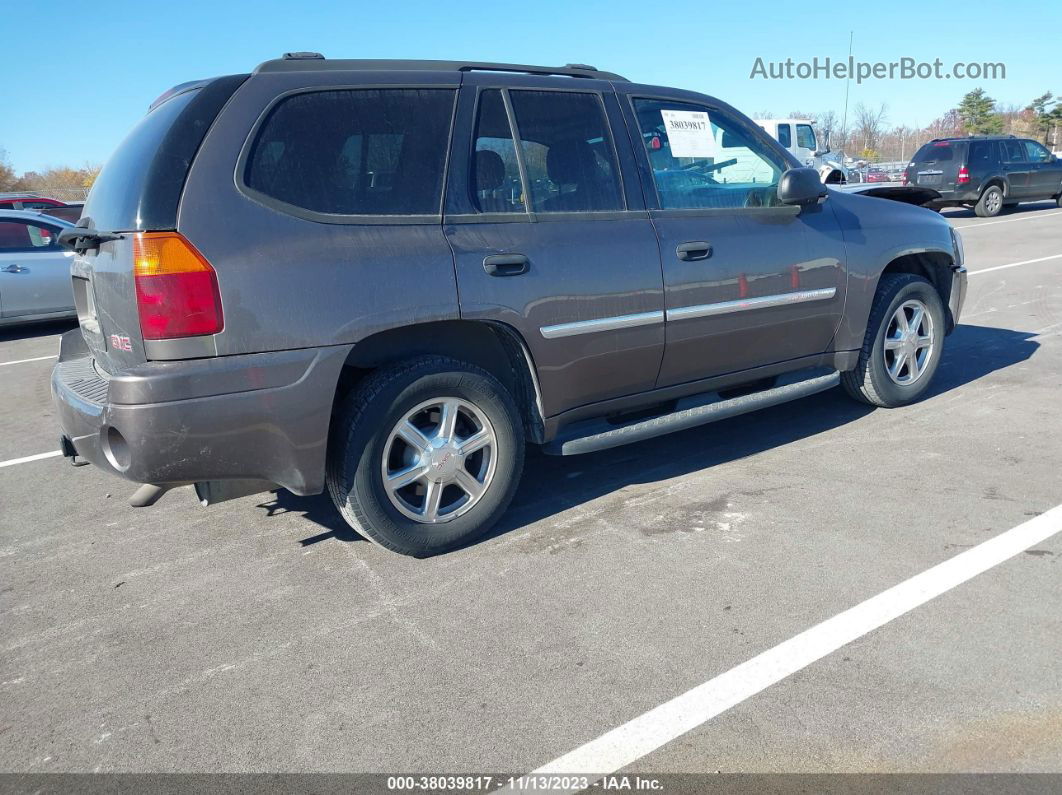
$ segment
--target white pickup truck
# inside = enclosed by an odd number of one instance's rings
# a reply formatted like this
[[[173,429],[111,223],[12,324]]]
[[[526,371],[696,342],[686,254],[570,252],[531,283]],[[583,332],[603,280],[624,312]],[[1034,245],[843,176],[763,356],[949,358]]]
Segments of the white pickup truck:
[[[824,184],[846,184],[849,179],[848,171],[843,164],[843,154],[830,152],[828,134],[820,147],[814,119],[786,118],[784,119],[758,119],[754,121],[805,165],[817,169]]]

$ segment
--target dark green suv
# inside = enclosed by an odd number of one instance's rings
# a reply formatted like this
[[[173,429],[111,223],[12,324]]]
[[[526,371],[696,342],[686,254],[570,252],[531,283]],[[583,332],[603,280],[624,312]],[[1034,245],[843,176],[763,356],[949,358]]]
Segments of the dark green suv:
[[[904,184],[933,188],[941,194],[941,199],[933,203],[933,207],[965,206],[972,207],[977,215],[983,217],[995,216],[1005,207],[1014,206],[1021,202],[1053,199],[1062,207],[1062,162],[1037,141],[1009,136],[934,139],[919,149],[906,169],[903,180]]]

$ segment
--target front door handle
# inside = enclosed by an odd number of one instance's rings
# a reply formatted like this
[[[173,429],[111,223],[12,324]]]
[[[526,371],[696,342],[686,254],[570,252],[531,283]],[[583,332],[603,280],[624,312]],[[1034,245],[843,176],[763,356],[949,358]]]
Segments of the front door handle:
[[[692,241],[679,244],[676,249],[676,253],[679,259],[685,261],[694,261],[707,259],[712,256],[713,250],[710,243],[703,241]]]
[[[519,275],[525,273],[529,270],[529,260],[527,256],[520,254],[503,254],[501,255],[493,255],[485,257],[483,261],[483,267],[487,274],[498,277]]]
[[[28,271],[28,268],[24,268],[16,264],[11,264],[3,268],[3,272],[15,274],[24,272]]]

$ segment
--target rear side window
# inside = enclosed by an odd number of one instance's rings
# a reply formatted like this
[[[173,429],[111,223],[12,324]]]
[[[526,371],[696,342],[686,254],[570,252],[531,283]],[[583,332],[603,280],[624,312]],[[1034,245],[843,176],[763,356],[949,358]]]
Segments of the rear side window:
[[[254,141],[245,168],[244,180],[247,187],[277,201],[313,212],[346,215],[436,215],[440,213],[444,169],[456,91],[450,89],[369,89],[323,91],[295,94],[281,101],[270,113]]]
[[[980,166],[986,166],[998,163],[998,151],[995,142],[987,141],[975,141],[970,143],[969,158],[969,165],[973,167]]]
[[[778,140],[781,145],[786,148],[792,147],[791,129],[789,124],[780,124],[777,126],[778,136]]]
[[[955,152],[955,148],[952,144],[943,142],[929,143],[922,146],[915,155],[912,161],[916,163],[929,162],[944,162],[953,160]]]
[[[515,90],[510,94],[529,186],[531,208],[535,213],[615,211],[624,209],[618,169],[603,107],[598,96],[591,93]]]

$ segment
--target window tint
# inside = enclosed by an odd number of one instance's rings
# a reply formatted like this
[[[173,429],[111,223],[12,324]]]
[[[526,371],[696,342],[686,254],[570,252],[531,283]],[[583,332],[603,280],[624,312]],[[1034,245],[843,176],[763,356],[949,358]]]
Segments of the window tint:
[[[950,143],[942,142],[924,144],[913,157],[912,162],[918,163],[927,162],[939,162],[952,161],[954,154],[954,148]]]
[[[644,144],[653,173],[661,209],[758,207],[777,205],[777,182],[785,167],[781,158],[734,121],[716,112],[698,106],[654,100],[636,100],[635,105]]]
[[[536,212],[586,212],[623,210],[624,206],[617,167],[603,107],[597,94],[566,92],[512,90],[510,94],[529,186],[531,208]]]
[[[57,236],[52,228],[20,221],[6,221],[0,220],[0,251],[30,251],[54,248]]]
[[[791,128],[789,124],[779,124],[777,127],[779,143],[786,148],[790,148],[792,144]]]
[[[810,125],[802,124],[796,125],[798,146],[810,149],[814,151],[817,150],[817,144],[813,129]]]
[[[324,91],[292,95],[272,110],[255,141],[245,170],[245,185],[270,197],[311,211],[333,214],[401,215],[436,214],[440,211],[442,183],[455,91],[440,89],[377,89]]]
[[[1000,142],[1002,148],[1004,161],[1008,163],[1022,163],[1026,161],[1026,152],[1021,141],[1013,140],[1005,140]]]
[[[481,92],[475,134],[474,156],[471,165],[471,190],[476,207],[482,212],[526,212],[523,196],[515,145],[500,90],[493,89]]]
[[[998,162],[998,151],[995,143],[988,141],[974,141],[970,143],[968,160],[970,166],[985,166],[994,164]]]
[[[1034,141],[1028,140],[1023,141],[1027,153],[1027,157],[1030,162],[1038,163],[1047,162],[1050,158],[1050,152],[1040,144]]]

